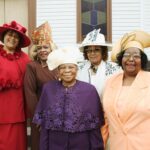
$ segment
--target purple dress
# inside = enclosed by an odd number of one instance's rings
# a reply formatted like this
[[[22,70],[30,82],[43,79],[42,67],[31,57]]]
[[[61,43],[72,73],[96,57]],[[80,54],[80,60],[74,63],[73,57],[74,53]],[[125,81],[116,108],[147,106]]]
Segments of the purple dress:
[[[77,81],[73,87],[68,88],[64,87],[60,81],[52,81],[45,84],[38,104],[34,115],[33,122],[41,126],[40,146],[40,150],[103,150],[103,142],[102,137],[100,131],[100,127],[104,124],[104,120],[102,108],[99,96],[94,86],[87,83],[81,81]]]

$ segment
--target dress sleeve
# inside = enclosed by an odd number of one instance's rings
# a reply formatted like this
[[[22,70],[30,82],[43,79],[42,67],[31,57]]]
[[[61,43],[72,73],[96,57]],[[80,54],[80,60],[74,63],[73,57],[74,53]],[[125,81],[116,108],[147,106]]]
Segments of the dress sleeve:
[[[101,131],[104,143],[104,147],[106,147],[107,142],[109,134],[108,126],[108,122],[107,117],[105,111],[104,114],[104,125],[101,127]],[[106,87],[108,80],[107,80],[104,88],[104,92],[106,89]],[[102,107],[103,105],[103,98],[102,96],[102,102],[101,100],[102,103]],[[103,94],[102,95],[103,97]]]
[[[102,137],[100,131],[100,129],[93,129],[95,130],[91,130],[89,134],[90,134],[89,138],[90,136],[90,140],[91,150],[104,150],[104,146]]]
[[[26,106],[27,116],[32,118],[34,114],[35,109],[38,101],[37,91],[37,87],[36,78],[35,69],[32,65],[28,64],[27,66],[25,75],[24,80],[24,90],[25,98]]]
[[[36,124],[42,126],[40,127],[44,127],[45,125],[46,120],[44,119],[47,119],[48,115],[47,117],[48,113],[47,115],[47,110],[49,106],[48,101],[49,101],[47,93],[47,88],[44,84],[41,95],[36,107],[32,122]]]
[[[104,147],[105,147],[108,139],[109,133],[108,128],[108,124],[106,115],[104,115],[105,120],[105,124],[102,126],[101,130],[102,136],[104,143]]]

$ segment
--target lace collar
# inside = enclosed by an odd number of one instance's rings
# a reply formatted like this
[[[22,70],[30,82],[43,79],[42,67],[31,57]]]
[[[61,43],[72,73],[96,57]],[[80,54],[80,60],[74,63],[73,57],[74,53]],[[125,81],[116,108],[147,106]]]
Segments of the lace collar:
[[[16,52],[15,52],[12,54],[8,53],[3,49],[3,45],[0,45],[0,56],[7,58],[9,60],[15,60],[20,58],[21,56],[21,50],[20,49]]]

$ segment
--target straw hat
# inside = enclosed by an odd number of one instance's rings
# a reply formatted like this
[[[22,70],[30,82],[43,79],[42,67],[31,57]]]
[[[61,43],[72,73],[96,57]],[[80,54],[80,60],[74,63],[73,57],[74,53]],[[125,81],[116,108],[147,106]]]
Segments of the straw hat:
[[[48,56],[47,62],[49,70],[52,70],[63,64],[71,63],[77,65],[78,61],[78,55],[77,51],[79,51],[79,50],[73,47],[63,47],[65,48],[60,48],[51,52]]]
[[[144,51],[144,48],[150,47],[150,34],[141,30],[137,30],[133,31],[129,33],[127,33],[120,39],[115,43],[112,49],[111,57],[112,61],[116,61],[117,54],[120,52],[132,47],[138,48],[143,51]]]
[[[5,31],[10,30],[12,30],[18,33],[21,38],[21,42],[19,46],[20,46],[20,48],[26,47],[30,45],[30,43],[31,43],[29,38],[26,34],[27,29],[15,21],[11,21],[11,22],[7,24],[8,23],[3,24],[3,26],[0,26],[0,39],[2,42],[3,33],[4,35]]]
[[[83,51],[85,46],[93,46],[91,45],[95,46],[93,45],[98,46],[105,46],[110,47],[113,45],[110,43],[106,43],[105,38],[105,37],[101,32],[100,34],[100,29],[94,29],[94,30],[88,33],[85,38],[81,44],[81,46],[79,47],[82,53]]]

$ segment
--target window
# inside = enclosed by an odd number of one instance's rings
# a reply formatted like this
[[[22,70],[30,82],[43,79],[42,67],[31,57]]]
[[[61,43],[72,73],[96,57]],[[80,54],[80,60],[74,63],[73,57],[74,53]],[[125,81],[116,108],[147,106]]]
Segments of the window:
[[[88,33],[94,29],[102,28],[101,29],[101,33],[103,33],[104,34],[107,41],[111,42],[112,39],[110,38],[112,37],[111,34],[111,0],[77,0],[77,42],[81,42],[86,35]]]

